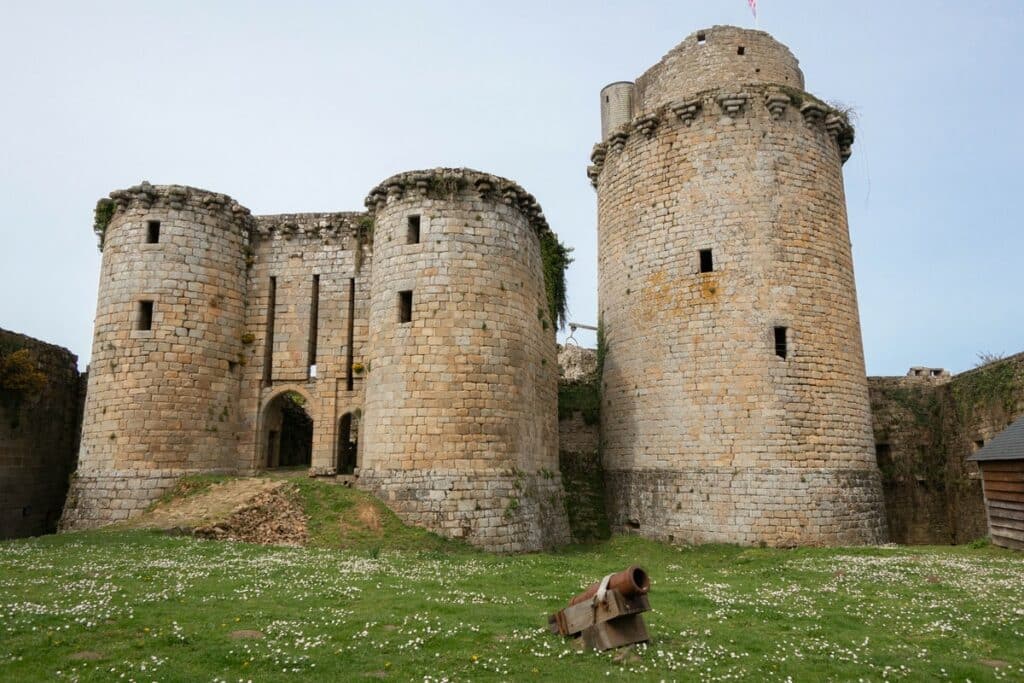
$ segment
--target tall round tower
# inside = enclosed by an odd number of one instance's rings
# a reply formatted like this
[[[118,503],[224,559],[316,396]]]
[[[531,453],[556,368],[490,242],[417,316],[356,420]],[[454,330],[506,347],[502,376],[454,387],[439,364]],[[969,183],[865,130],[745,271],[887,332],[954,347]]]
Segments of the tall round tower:
[[[66,528],[81,528],[123,519],[140,511],[184,473],[230,469],[234,466],[239,378],[238,363],[242,348],[247,244],[251,219],[249,211],[224,195],[182,186],[155,186],[146,183],[113,193],[96,208],[103,258],[78,466],[62,524]]]
[[[628,94],[632,105],[628,123],[604,131],[588,172],[598,193],[599,299],[607,350],[603,366],[602,449],[614,525],[652,537],[693,542],[765,543],[770,545],[874,543],[884,538],[881,490],[875,457],[841,169],[854,138],[846,116],[803,90],[803,76],[793,54],[764,32],[716,26],[690,36],[638,79]],[[629,88],[617,83],[612,93],[602,91],[602,123],[613,96]]]
[[[465,169],[438,169],[399,174],[380,183],[366,200],[374,219],[368,376],[364,406],[359,485],[375,492],[407,521],[498,551],[534,550],[568,542],[569,534],[558,467],[557,368],[554,328],[546,299],[539,234],[549,229],[535,199],[509,180]]]

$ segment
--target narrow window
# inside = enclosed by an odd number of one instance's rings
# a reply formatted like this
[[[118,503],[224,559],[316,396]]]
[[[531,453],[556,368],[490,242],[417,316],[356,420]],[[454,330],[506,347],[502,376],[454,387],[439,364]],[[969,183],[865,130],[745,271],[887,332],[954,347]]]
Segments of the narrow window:
[[[985,443],[984,440],[974,440],[974,449],[975,451],[979,450],[983,447]]]
[[[146,242],[150,244],[154,244],[159,242],[161,225],[160,221],[150,220],[147,224]]]
[[[412,319],[412,311],[413,293],[410,289],[405,291],[400,291],[398,299],[398,319],[399,323],[409,323]]]
[[[351,392],[354,387],[353,366],[354,348],[353,350],[354,332],[355,290],[355,278],[349,278],[348,297],[347,339],[346,350],[346,389]]]
[[[697,37],[697,41],[699,45],[702,45],[706,43],[706,34],[703,32],[698,32]]]
[[[409,215],[407,221],[407,244],[416,244],[420,242],[420,233],[421,219],[420,215]]]
[[[703,249],[699,251],[700,268],[699,272],[703,273],[714,272],[713,264],[712,249]]]
[[[272,381],[273,351],[276,301],[276,277],[270,277],[266,315],[263,378],[264,385],[270,385]]]
[[[136,330],[152,330],[154,303],[152,300],[140,300],[138,303],[137,321]]]
[[[774,327],[774,336],[775,352],[778,357],[783,358],[787,358],[788,353],[787,340],[787,327]]]
[[[317,274],[313,276],[311,291],[308,346],[308,361],[309,377],[315,377],[316,370],[317,356],[318,320],[319,306],[320,276]]]
[[[737,54],[741,56],[745,55],[745,47],[740,45],[737,49]]]

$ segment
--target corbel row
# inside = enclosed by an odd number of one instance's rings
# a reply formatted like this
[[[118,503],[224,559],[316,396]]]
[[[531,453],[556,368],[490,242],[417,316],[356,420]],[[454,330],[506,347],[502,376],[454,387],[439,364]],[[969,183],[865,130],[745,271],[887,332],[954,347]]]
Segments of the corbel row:
[[[610,134],[605,142],[596,144],[593,148],[587,174],[592,186],[596,187],[608,153],[623,151],[631,133],[641,133],[650,139],[662,120],[656,112],[635,117],[630,124],[624,125]],[[846,115],[816,101],[808,101],[800,106],[798,110],[808,128],[822,128],[837,141],[843,163],[851,156],[854,137],[854,130]],[[755,98],[748,92],[723,92],[715,96],[714,100],[722,114],[730,118],[736,118],[750,107]],[[704,106],[704,101],[700,98],[671,102],[664,110],[671,113],[684,125],[690,127]],[[779,121],[783,119],[788,108],[794,105],[793,97],[781,90],[768,90],[764,95],[764,104],[772,120]]]
[[[454,198],[457,193],[470,188],[483,200],[499,202],[515,208],[526,217],[537,230],[545,230],[549,227],[540,204],[534,196],[512,181],[465,169],[439,169],[432,172],[412,172],[395,176],[372,190],[365,200],[366,207],[372,213],[383,209],[387,204],[414,194],[426,198],[433,192]]]

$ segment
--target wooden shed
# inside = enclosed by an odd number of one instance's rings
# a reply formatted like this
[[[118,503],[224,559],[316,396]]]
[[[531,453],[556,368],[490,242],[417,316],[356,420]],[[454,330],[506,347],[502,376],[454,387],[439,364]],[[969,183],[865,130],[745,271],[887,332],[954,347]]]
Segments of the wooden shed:
[[[1021,417],[967,459],[978,463],[981,474],[990,536],[995,545],[1024,551],[1024,417]]]

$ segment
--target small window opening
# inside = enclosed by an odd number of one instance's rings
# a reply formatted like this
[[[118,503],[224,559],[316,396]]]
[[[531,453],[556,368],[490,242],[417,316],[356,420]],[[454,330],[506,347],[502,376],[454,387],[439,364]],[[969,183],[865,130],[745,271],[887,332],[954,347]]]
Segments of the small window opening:
[[[737,50],[737,54],[741,56],[745,55],[745,47],[743,46],[738,46]]]
[[[413,294],[412,290],[408,290],[404,291],[400,291],[398,301],[398,323],[408,323],[412,321],[412,308]]]
[[[150,300],[143,300],[138,302],[138,312],[136,330],[152,330],[154,302]]]
[[[781,358],[787,358],[788,353],[787,340],[787,327],[774,327],[774,334],[775,354]]]
[[[713,272],[713,258],[711,249],[703,249],[699,251],[700,271],[698,272],[704,273]]]
[[[985,441],[983,439],[979,439],[974,441],[974,446],[975,451],[980,450],[985,445]]]
[[[420,215],[409,215],[407,221],[407,244],[416,244],[420,242],[420,233],[421,219]]]
[[[146,242],[150,244],[154,244],[159,242],[161,222],[160,221],[152,220],[147,222],[147,237]]]
[[[605,98],[605,102],[608,103],[610,102],[610,96],[606,95]]]
[[[891,446],[887,443],[876,443],[876,462],[880,468],[887,471],[891,469],[892,459]]]
[[[706,34],[703,32],[698,32],[697,37],[697,41],[699,45],[702,45],[706,43]]]

